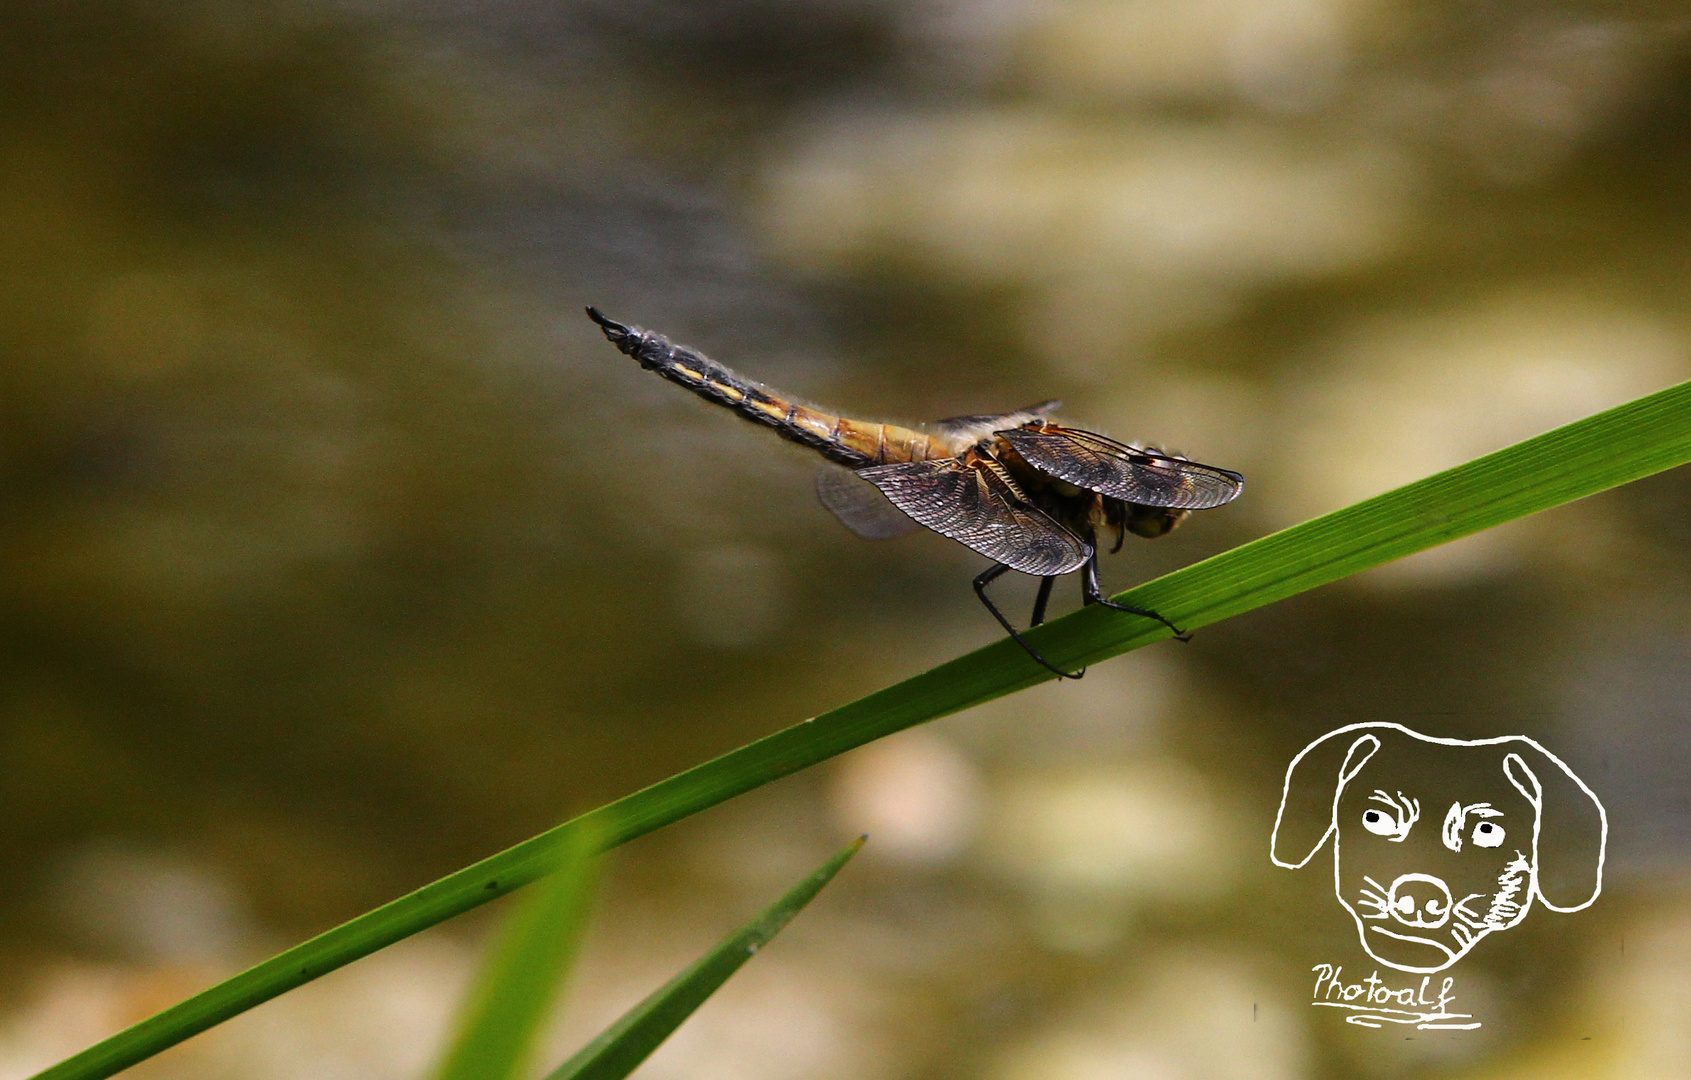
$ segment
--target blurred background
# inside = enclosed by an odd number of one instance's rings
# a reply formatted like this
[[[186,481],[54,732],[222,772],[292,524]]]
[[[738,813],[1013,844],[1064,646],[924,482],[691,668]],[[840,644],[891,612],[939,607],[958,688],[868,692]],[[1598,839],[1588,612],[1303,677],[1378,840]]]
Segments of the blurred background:
[[[638,370],[581,316],[584,303],[663,332],[790,393],[867,417],[915,421],[1063,398],[1065,419],[1245,472],[1245,497],[1104,564],[1112,591],[1691,375],[1691,22],[1680,3],[1347,0],[563,0],[128,3],[58,0],[0,6],[0,552],[0,1077],[21,1077],[255,960],[575,813],[996,638],[967,585],[984,562],[936,535],[863,543],[814,504],[810,456]],[[1096,667],[1083,683],[1044,687],[884,740],[616,852],[589,948],[550,1056],[552,1062],[861,830],[875,835],[861,859],[638,1074],[652,1080],[1684,1077],[1691,1058],[1691,483],[1682,470],[1521,522]],[[1587,913],[1536,913],[1456,968],[1458,1003],[1485,1021],[1477,1032],[1366,1031],[1308,1004],[1315,963],[1369,972],[1322,870],[1275,870],[1266,849],[1285,762],[1312,737],[1357,720],[1394,720],[1440,736],[1533,735],[1563,755],[1605,798],[1613,824],[1608,890]],[[156,1078],[413,1078],[430,1063],[498,904],[331,975],[135,1071]],[[1026,578],[998,586],[1019,619],[1033,593]]]

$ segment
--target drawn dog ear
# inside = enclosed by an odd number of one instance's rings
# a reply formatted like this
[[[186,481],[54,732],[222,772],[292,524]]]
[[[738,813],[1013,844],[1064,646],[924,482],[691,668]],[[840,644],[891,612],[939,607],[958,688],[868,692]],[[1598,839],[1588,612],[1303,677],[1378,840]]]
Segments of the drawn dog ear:
[[[1359,729],[1376,725],[1353,725],[1327,733],[1301,750],[1288,767],[1271,842],[1271,860],[1286,869],[1296,869],[1306,865],[1336,830],[1336,806],[1345,786],[1380,748],[1380,738]]]
[[[1607,813],[1591,789],[1562,761],[1532,739],[1522,737],[1518,742],[1519,751],[1506,754],[1502,768],[1509,782],[1536,808],[1531,857],[1534,873],[1534,891],[1541,902],[1551,910],[1564,913],[1582,910],[1600,896],[1606,851]]]

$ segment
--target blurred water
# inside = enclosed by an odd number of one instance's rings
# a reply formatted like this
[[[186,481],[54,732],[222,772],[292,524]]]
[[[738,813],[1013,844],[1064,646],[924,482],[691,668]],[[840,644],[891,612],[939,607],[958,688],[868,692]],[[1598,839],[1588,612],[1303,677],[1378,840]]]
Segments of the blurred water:
[[[256,958],[585,808],[995,637],[966,588],[979,560],[936,536],[862,544],[813,504],[806,455],[639,372],[579,315],[585,303],[669,334],[786,391],[873,418],[921,420],[1065,398],[1065,417],[1248,473],[1246,497],[1106,564],[1107,586],[1133,582],[1691,375],[1687,245],[1691,25],[1672,4],[1426,5],[1380,0],[913,0],[184,4],[78,3],[7,3],[0,45],[0,351],[0,545],[11,571],[0,594],[0,843],[13,885],[0,893],[0,1075],[20,1076]],[[1683,789],[1691,490],[1677,472],[1445,548],[1097,668],[1082,684],[1042,688],[864,749],[620,852],[556,1057],[858,831],[877,834],[860,863],[646,1067],[652,1077],[1669,1077],[1691,1070],[1683,996],[1691,810]],[[1326,729],[1389,719],[1438,735],[1532,734],[1563,754],[1602,794],[1614,819],[1611,887],[1588,913],[1533,918],[1475,950],[1458,975],[1484,1030],[1408,1040],[1310,1013],[1306,971],[1349,950],[1317,873],[1276,872],[1265,857],[1278,780],[1292,752]],[[148,1067],[172,1076],[420,1076],[487,920],[473,916],[274,1003]],[[1005,583],[1011,611],[1032,599],[1027,582]]]

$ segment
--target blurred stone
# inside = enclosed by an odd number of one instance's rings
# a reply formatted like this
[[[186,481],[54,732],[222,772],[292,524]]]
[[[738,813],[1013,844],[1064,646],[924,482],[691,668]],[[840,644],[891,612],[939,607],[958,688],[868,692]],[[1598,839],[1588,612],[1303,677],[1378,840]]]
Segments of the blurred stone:
[[[139,1065],[128,1076],[177,1080],[214,1080],[235,1076],[264,1080],[409,1080],[422,1075],[443,1047],[451,1017],[471,964],[469,951],[432,934],[401,942],[348,968],[330,974]],[[60,966],[43,973],[0,1028],[0,1080],[19,1080],[233,973],[232,969],[169,965]]]
[[[1388,252],[1399,238],[1409,190],[1401,161],[1363,145],[1316,150],[1249,126],[1149,125],[1090,127],[1032,109],[867,118],[820,131],[769,179],[765,219],[773,245],[797,264],[841,270],[853,263],[907,252],[962,281],[981,284],[1060,279],[1080,273],[1141,273],[1235,283],[1315,277],[1367,264]]]
[[[1056,947],[1089,950],[1103,947],[1124,929],[1138,905],[1153,903],[1179,905],[1211,899],[1236,872],[1236,856],[1218,807],[1211,801],[1202,778],[1176,761],[1157,759],[1111,768],[1030,773],[1011,779],[994,798],[982,857],[1024,889],[1034,902],[1037,926]]]
[[[64,857],[48,888],[54,912],[67,928],[95,948],[129,960],[181,964],[232,962],[253,944],[254,928],[244,901],[232,883],[212,869],[184,856],[114,841],[93,843]]]
[[[1179,0],[1071,0],[1050,7],[1043,26],[1031,33],[1027,48],[1031,78],[1047,92],[1118,98],[1200,98],[1217,96],[1227,91],[1227,26],[1246,5],[1217,0],[1184,3]]]
[[[937,1015],[936,1003],[911,992],[911,981],[932,978],[936,957],[926,934],[895,935],[895,942],[882,941],[860,907],[836,890],[854,888],[843,879],[831,886],[726,984],[641,1067],[642,1076],[696,1080],[869,1080],[897,1074],[928,1053],[933,1033],[922,1030],[921,1018]],[[725,933],[794,882],[790,876],[724,907],[696,888],[689,888],[691,903],[679,906],[662,897],[611,890],[591,931],[563,1014],[548,1038],[547,1061],[560,1061],[695,959]],[[823,856],[818,854],[798,875],[813,870]],[[948,938],[943,927],[933,938]]]
[[[1217,325],[1238,314],[1242,290],[1216,281],[1164,273],[1124,274],[1116,266],[1074,267],[1071,273],[1056,278],[1032,298],[1021,322],[1028,347],[1062,377],[1107,391],[1128,383],[1135,404],[1163,399],[1165,393],[1149,360],[1156,341],[1163,336]]]
[[[840,759],[831,779],[830,795],[835,822],[847,833],[868,833],[871,841],[864,854],[918,865],[945,862],[958,854],[973,835],[979,813],[980,783],[974,766],[953,741],[932,729],[920,728],[881,739]]]
[[[1027,768],[1089,766],[1135,760],[1159,748],[1171,716],[1182,701],[1183,672],[1178,662],[1158,650],[1140,650],[1093,667],[1082,681],[1051,681],[974,708],[937,724],[982,756],[1017,772]]]
[[[874,1021],[882,1010],[874,1000],[875,987],[840,971],[824,972],[798,958],[777,954],[757,958],[652,1056],[642,1070],[652,1080],[866,1080],[883,1076],[889,1064],[887,1049]]]
[[[1188,1077],[1210,1080],[1292,1080],[1307,1075],[1309,1053],[1296,999],[1264,979],[1239,959],[1198,950],[1167,950],[1139,968],[1144,973],[1125,985],[1111,986],[1080,999],[1043,1030],[1005,1050],[986,1072],[990,1080],[1176,1080]]]
[[[20,999],[0,1024],[0,1080],[24,1080],[50,1065],[207,986],[229,972],[193,967],[140,968],[59,962],[35,973],[27,986],[20,987]],[[143,1066],[135,1075],[157,1074],[157,1065]]]
[[[202,1048],[190,1042],[180,1054],[199,1058],[195,1068],[174,1067],[174,1076],[215,1078],[239,1075],[269,1080],[408,1080],[425,1075],[447,1045],[469,976],[481,956],[440,933],[410,938],[220,1026]]]
[[[1691,349],[1683,334],[1644,313],[1588,296],[1572,287],[1496,293],[1442,312],[1395,318],[1376,317],[1351,330],[1336,349],[1343,369],[1328,369],[1318,385],[1307,380],[1283,390],[1297,416],[1266,489],[1276,499],[1268,508],[1279,523],[1290,524],[1404,484],[1672,383],[1687,372]],[[1380,583],[1443,584],[1474,579],[1508,565],[1518,549],[1508,540],[1537,525],[1532,522],[1447,544],[1372,572],[1361,579]]]
[[[1274,111],[1298,112],[1314,107],[1332,96],[1347,59],[1346,10],[1371,6],[1339,0],[1073,0],[1048,7],[1039,26],[1031,30],[1026,48],[1030,79],[1056,97],[1082,96],[1116,101],[1213,100],[1235,93]]]
[[[1338,95],[1349,59],[1349,44],[1345,15],[1378,5],[1352,0],[1271,0],[1265,3],[1244,3],[1227,41],[1227,69],[1233,83],[1244,98],[1272,112],[1296,114],[1317,110]]]

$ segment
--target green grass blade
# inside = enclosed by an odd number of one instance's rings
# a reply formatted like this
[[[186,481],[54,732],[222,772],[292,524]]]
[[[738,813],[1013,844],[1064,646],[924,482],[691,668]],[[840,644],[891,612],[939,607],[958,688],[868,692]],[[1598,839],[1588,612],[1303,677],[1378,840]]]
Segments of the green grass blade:
[[[505,921],[490,948],[487,959],[461,1013],[458,1032],[435,1074],[435,1080],[513,1080],[527,1074],[536,1036],[546,1022],[578,949],[596,876],[597,837],[587,830],[573,835],[560,854],[557,867]]]
[[[719,942],[713,949],[654,992],[547,1076],[545,1080],[621,1080],[634,1070],[699,1007],[818,894],[861,847],[865,838],[858,839],[836,854],[753,919]]]
[[[1051,679],[1010,641],[1000,641],[837,709],[770,735],[574,819],[317,936],[39,1073],[37,1080],[100,1080],[292,988],[536,879],[573,832],[599,828],[606,847],[620,844],[875,739]],[[1119,599],[1161,611],[1185,627],[1200,627],[1404,556],[1691,461],[1691,383],[1682,383],[1219,555],[1129,591]],[[1061,665],[1091,663],[1165,638],[1169,632],[1158,624],[1092,607],[1073,613],[1029,634],[1044,655]]]

